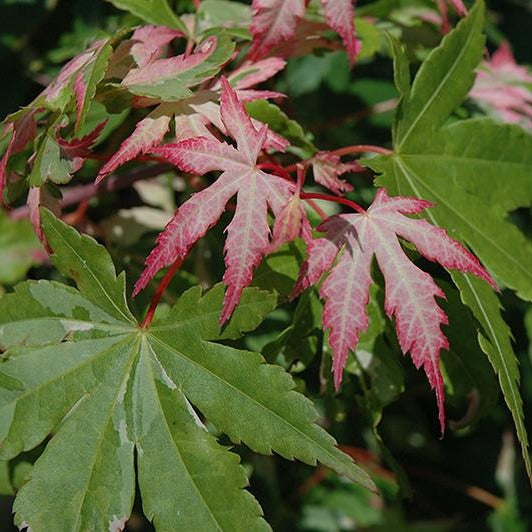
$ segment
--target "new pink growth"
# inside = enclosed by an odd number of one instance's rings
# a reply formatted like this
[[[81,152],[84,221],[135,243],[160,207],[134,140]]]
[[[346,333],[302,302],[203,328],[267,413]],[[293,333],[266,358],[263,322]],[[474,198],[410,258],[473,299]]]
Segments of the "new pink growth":
[[[372,205],[365,214],[343,214],[331,217],[318,227],[326,236],[316,240],[309,246],[307,259],[303,265],[294,291],[295,295],[318,281],[322,274],[331,270],[319,293],[325,301],[323,321],[325,328],[330,330],[330,343],[333,350],[333,369],[335,388],[339,388],[349,351],[356,348],[360,333],[367,329],[368,319],[366,310],[371,282],[370,269],[374,255],[385,278],[385,310],[390,318],[394,318],[398,338],[403,354],[409,352],[417,368],[423,367],[431,386],[436,392],[442,434],[445,426],[443,381],[439,367],[440,350],[448,348],[448,342],[441,330],[441,325],[447,323],[447,317],[436,303],[435,297],[445,297],[430,275],[417,268],[408,258],[400,246],[398,236],[412,242],[423,256],[444,266],[471,273],[485,280],[496,290],[495,283],[476,258],[459,243],[448,236],[444,230],[431,225],[426,220],[409,218],[403,215],[418,213],[431,206],[431,202],[407,197],[388,197],[385,189],[379,189]],[[339,255],[337,265],[332,265]]]
[[[293,40],[299,28],[301,20],[304,16],[308,0],[253,0],[252,7],[253,18],[250,30],[253,36],[253,42],[249,54],[252,59],[259,59],[266,56],[273,49],[281,43]],[[342,38],[352,65],[360,49],[360,43],[355,37],[354,14],[353,0],[321,0],[327,24],[342,37]],[[307,29],[316,28],[316,25],[307,25]]]
[[[532,76],[526,68],[516,63],[508,43],[504,42],[494,54],[491,59],[482,63],[478,72],[474,85],[469,94],[474,100],[504,121],[511,123],[519,123],[532,130],[532,92],[529,87],[532,82]]]
[[[343,195],[344,192],[353,191],[353,186],[338,177],[346,172],[360,171],[361,167],[359,163],[355,161],[343,163],[338,155],[328,152],[321,151],[317,153],[312,160],[312,164],[315,181],[338,195]]]
[[[187,255],[191,247],[217,222],[230,198],[237,194],[237,205],[233,219],[226,230],[225,258],[226,268],[223,280],[227,287],[221,319],[221,324],[228,320],[240,299],[242,291],[251,281],[254,269],[270,248],[270,231],[267,221],[268,207],[277,217],[294,192],[294,184],[278,176],[268,174],[257,168],[257,157],[266,144],[268,127],[256,128],[229,83],[222,78],[221,119],[228,133],[236,142],[237,148],[210,137],[196,137],[154,149],[153,153],[174,164],[182,170],[200,175],[216,170],[223,172],[211,186],[195,194],[178,209],[177,213],[157,239],[157,245],[146,260],[146,267],[135,286],[134,295],[144,288],[160,269]]]
[[[258,59],[265,56],[273,47],[283,41],[290,40],[294,35],[296,31],[298,20],[303,18],[306,6],[304,0],[253,0],[252,7],[253,17],[250,29],[253,36],[253,43],[251,48],[249,54],[252,59]]]
[[[336,31],[341,36],[347,51],[350,63],[352,66],[361,48],[361,42],[355,37],[354,14],[353,0],[321,0],[323,7],[326,20],[330,27]]]

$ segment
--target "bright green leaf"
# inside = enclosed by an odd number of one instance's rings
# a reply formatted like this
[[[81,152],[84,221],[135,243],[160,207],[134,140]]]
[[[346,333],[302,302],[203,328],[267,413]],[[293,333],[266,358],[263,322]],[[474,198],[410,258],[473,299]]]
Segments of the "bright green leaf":
[[[2,211],[0,211],[0,284],[11,284],[16,282],[22,278],[32,266],[39,264],[44,255],[44,251],[42,246],[36,237],[30,223],[26,220],[12,220]]]
[[[180,30],[187,36],[188,30],[183,22],[174,12],[170,7],[167,0],[107,0],[119,8],[128,11],[149,23],[153,24],[166,26]]]

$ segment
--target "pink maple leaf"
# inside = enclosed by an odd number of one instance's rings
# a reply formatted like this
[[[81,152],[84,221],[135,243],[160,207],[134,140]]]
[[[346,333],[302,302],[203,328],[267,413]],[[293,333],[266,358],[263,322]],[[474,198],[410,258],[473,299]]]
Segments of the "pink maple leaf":
[[[346,48],[351,66],[353,63],[361,48],[361,42],[355,37],[354,14],[353,0],[321,0],[323,7],[326,20],[330,27],[340,35]]]
[[[267,219],[268,207],[277,216],[291,196],[294,189],[294,184],[278,176],[265,173],[257,167],[257,157],[265,145],[268,130],[266,126],[256,129],[230,84],[222,78],[221,117],[227,131],[236,142],[237,148],[213,138],[197,137],[154,149],[153,153],[174,164],[182,170],[200,175],[216,170],[223,172],[211,186],[195,194],[180,207],[174,217],[157,239],[157,245],[146,260],[146,267],[135,285],[134,294],[138,293],[160,269],[187,255],[190,249],[218,220],[232,197],[237,194],[237,204],[234,216],[226,230],[225,257],[226,269],[223,280],[227,287],[220,322],[224,323],[231,315],[240,298],[243,289],[251,282],[253,271],[270,247],[270,231]]]
[[[252,7],[253,18],[250,30],[253,36],[253,42],[249,53],[251,58],[256,60],[265,56],[274,48],[281,43],[292,40],[296,35],[301,20],[304,16],[308,0],[253,0]],[[321,0],[327,24],[341,36],[352,65],[360,48],[360,43],[355,36],[353,0]]]
[[[409,352],[416,367],[423,367],[432,388],[436,393],[442,434],[445,426],[443,381],[439,366],[440,350],[448,348],[448,342],[440,327],[447,322],[447,317],[434,298],[445,296],[430,275],[416,267],[405,254],[398,240],[399,236],[413,243],[421,255],[444,266],[475,274],[497,288],[493,280],[474,256],[442,229],[431,225],[426,220],[409,218],[403,215],[418,213],[431,206],[431,202],[409,197],[388,197],[386,189],[379,189],[373,203],[365,214],[338,214],[323,222],[317,229],[325,233],[325,237],[314,240],[309,247],[307,259],[303,265],[294,291],[295,295],[317,282],[324,272],[331,270],[319,292],[325,302],[323,319],[324,327],[330,330],[330,342],[333,352],[334,387],[339,388],[349,351],[355,349],[360,335],[368,326],[368,318],[366,310],[371,282],[370,269],[374,254],[385,279],[385,310],[389,317],[394,318],[398,338],[403,354]]]
[[[488,111],[504,121],[511,123],[519,123],[532,130],[532,92],[529,87],[532,82],[532,76],[526,68],[517,64],[512,54],[509,44],[505,41],[494,53],[491,59],[482,63],[476,77],[474,85],[468,95]]]

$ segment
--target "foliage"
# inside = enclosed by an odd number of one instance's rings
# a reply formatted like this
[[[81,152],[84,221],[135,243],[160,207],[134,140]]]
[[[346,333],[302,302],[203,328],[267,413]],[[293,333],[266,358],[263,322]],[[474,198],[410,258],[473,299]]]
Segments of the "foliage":
[[[492,442],[484,434],[507,417],[496,394],[499,388],[521,447],[522,461],[513,461],[513,430],[504,429],[497,472],[501,498],[482,490],[461,488],[494,509],[488,521],[492,527],[526,527],[523,509],[532,473],[525,413],[531,397],[529,360],[522,366],[525,379],[521,388],[518,361],[530,315],[532,253],[525,210],[532,202],[531,74],[517,63],[506,40],[485,60],[486,41],[497,34],[481,0],[467,6],[461,2],[375,1],[355,9],[354,1],[255,0],[250,4],[226,0],[97,2],[97,32],[78,22],[48,57],[60,63],[31,102],[6,117],[0,130],[1,267],[0,344],[0,488],[14,494],[15,525],[33,530],[124,530],[140,512],[159,530],[350,529],[354,527],[427,529],[405,514],[402,497],[410,496],[416,475],[450,487],[457,484],[435,470],[421,473],[404,452],[418,445],[433,461],[438,420],[445,447],[457,442]],[[438,412],[428,425],[414,397],[428,398],[430,387],[435,391]],[[319,467],[315,472],[296,465],[276,466],[293,472],[281,481],[272,469],[282,458]],[[59,13],[63,6],[48,2],[43,12]],[[297,497],[298,515],[287,511],[292,498]],[[451,462],[459,468],[459,452],[451,451]],[[456,521],[441,521],[441,529],[452,529]],[[430,386],[414,370],[423,367]],[[410,354],[415,369],[400,354]]]

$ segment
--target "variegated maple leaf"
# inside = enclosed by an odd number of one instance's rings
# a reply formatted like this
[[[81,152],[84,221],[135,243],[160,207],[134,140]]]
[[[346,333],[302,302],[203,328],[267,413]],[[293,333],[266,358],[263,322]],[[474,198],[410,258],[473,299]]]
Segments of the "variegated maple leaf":
[[[345,173],[350,172],[358,172],[364,169],[357,161],[352,161],[345,163],[342,162],[339,156],[333,153],[325,151],[319,151],[312,159],[312,164],[314,176],[314,180],[338,195],[343,195],[344,192],[348,192],[353,190],[352,185],[338,177]]]
[[[281,42],[291,40],[295,35],[299,22],[304,16],[308,0],[253,0],[252,6],[253,18],[250,30],[253,36],[253,42],[250,52],[250,57],[256,60],[267,55],[269,51]],[[347,51],[351,64],[353,63],[360,48],[360,43],[355,37],[354,14],[353,0],[321,0],[327,24],[341,36]]]
[[[182,170],[200,175],[216,170],[224,171],[211,186],[195,194],[180,207],[174,217],[157,239],[157,245],[146,260],[146,267],[135,285],[134,295],[138,293],[160,269],[187,255],[190,249],[218,220],[225,209],[227,203],[236,193],[237,204],[234,216],[226,230],[225,257],[226,269],[223,280],[227,287],[220,321],[224,323],[231,315],[241,296],[243,289],[251,282],[253,271],[270,247],[270,231],[267,219],[268,207],[276,215],[282,210],[294,191],[295,185],[283,178],[265,173],[257,167],[257,157],[266,144],[268,128],[264,126],[256,128],[227,80],[222,78],[221,118],[227,131],[236,142],[237,148],[210,137],[198,137],[162,146],[153,150],[154,154],[174,164]]]
[[[296,295],[319,280],[323,273],[331,269],[320,290],[320,295],[325,301],[323,318],[324,328],[331,330],[329,339],[333,352],[334,387],[339,388],[349,351],[355,349],[360,335],[368,326],[368,318],[366,310],[371,282],[370,269],[374,254],[385,279],[385,310],[390,318],[395,318],[397,335],[403,354],[409,352],[416,367],[423,367],[431,386],[436,392],[442,434],[445,426],[443,381],[439,366],[440,350],[448,348],[448,342],[440,327],[447,322],[447,317],[434,298],[446,296],[429,274],[421,270],[412,263],[401,248],[398,237],[402,237],[414,244],[421,255],[446,267],[471,273],[487,281],[492,287],[497,288],[493,280],[476,258],[459,243],[448,236],[443,229],[433,226],[425,220],[408,218],[403,214],[416,214],[433,205],[429,202],[411,197],[388,197],[386,189],[379,189],[373,203],[365,213],[343,214],[331,217],[318,226],[318,230],[325,233],[325,237],[314,240],[309,246],[307,259],[303,265],[294,291]],[[337,264],[332,267],[338,256]]]
[[[220,111],[216,92],[221,87],[216,82],[211,89],[197,92],[192,97],[176,102],[163,102],[137,123],[134,131],[122,143],[118,149],[100,170],[96,180],[97,183],[120,166],[148,152],[153,148],[161,144],[170,127],[170,121],[174,118],[177,141],[199,136],[215,138],[207,126],[213,124],[225,134],[225,128],[220,117]],[[253,63],[249,61],[230,74],[228,78],[237,91],[239,99],[247,101],[283,96],[279,93],[252,89],[257,84],[265,81],[284,68],[285,60],[273,57]],[[174,73],[176,69],[184,68],[184,55],[150,62],[144,53],[142,67],[135,70],[149,79],[155,69],[158,76],[167,77],[167,69]],[[283,151],[289,144],[285,139],[268,130],[269,147]],[[204,53],[200,59],[194,57],[203,53],[199,52],[188,56],[192,64],[204,59]],[[157,50],[157,56],[151,55],[152,59],[161,54],[160,48],[153,48]],[[148,99],[148,105],[153,105],[157,100]],[[172,35],[162,32],[168,38]],[[124,82],[128,80],[127,75]]]

